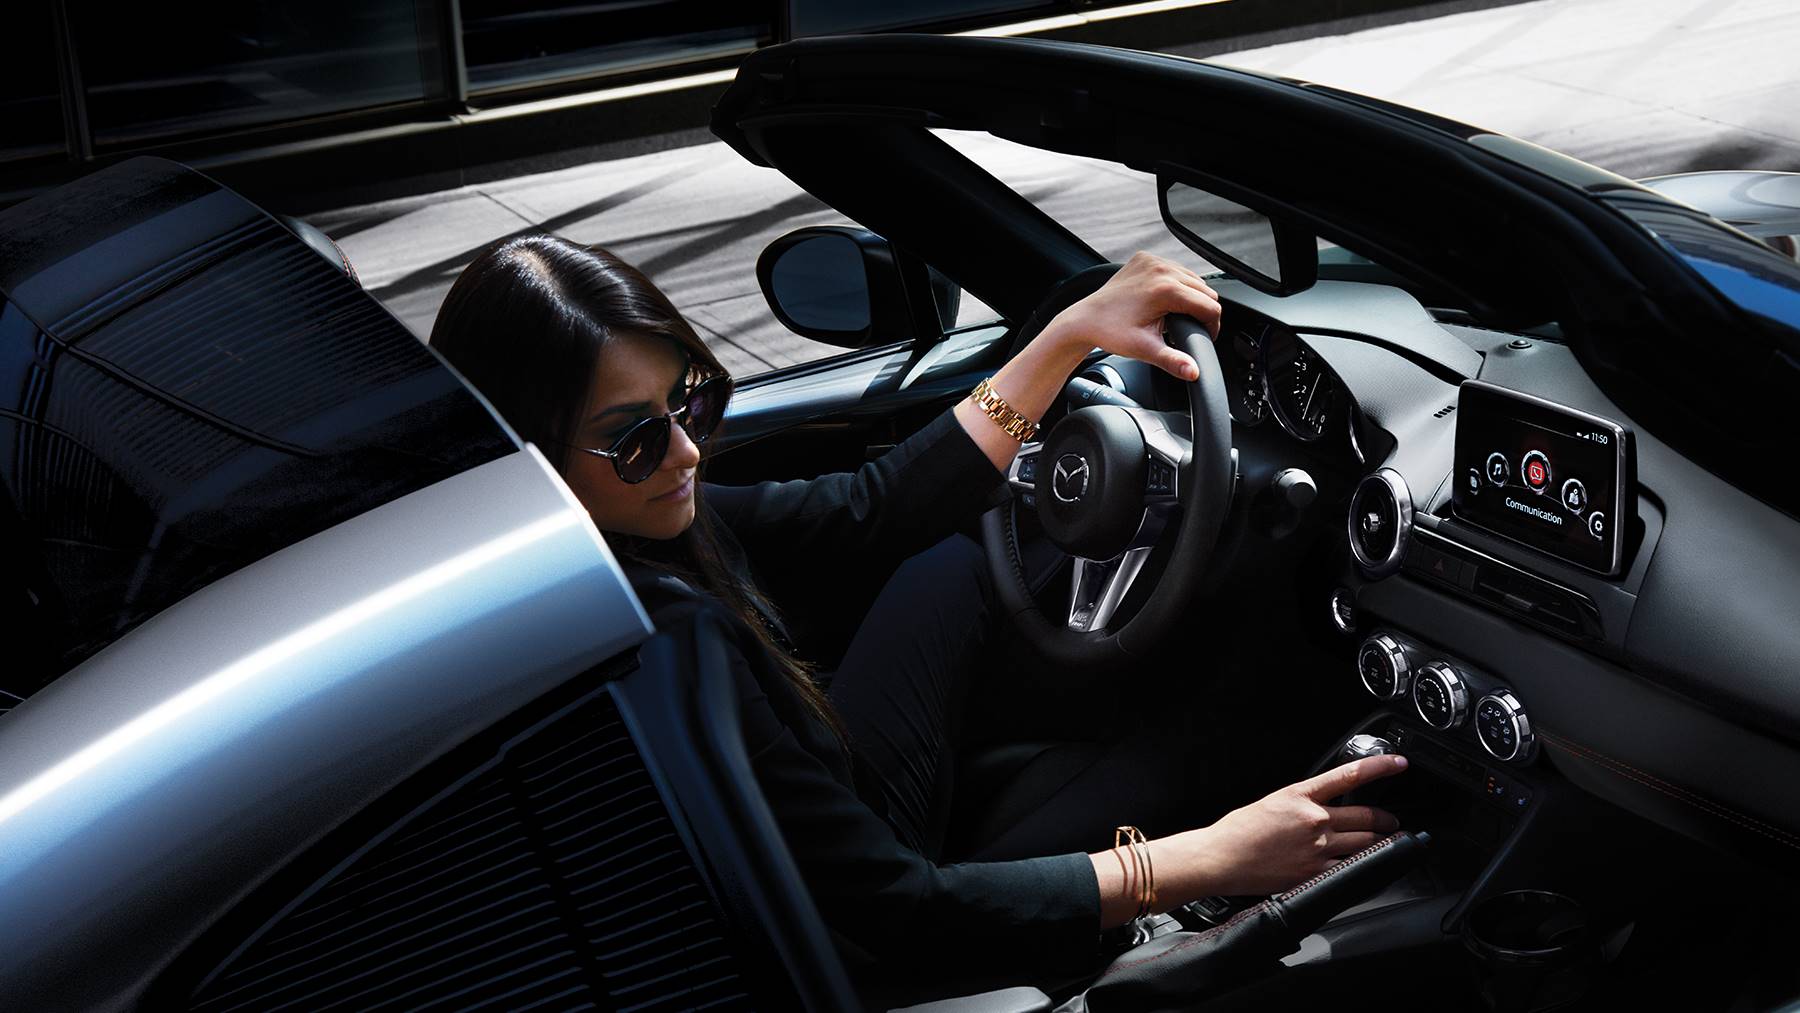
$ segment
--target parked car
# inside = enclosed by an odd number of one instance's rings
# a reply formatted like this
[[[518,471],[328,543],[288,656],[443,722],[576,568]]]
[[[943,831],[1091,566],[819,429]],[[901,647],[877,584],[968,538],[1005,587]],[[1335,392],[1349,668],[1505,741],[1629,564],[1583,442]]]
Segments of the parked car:
[[[1800,993],[1790,955],[1800,813],[1800,486],[1787,473],[1800,380],[1800,263],[1684,202],[1528,143],[1351,94],[1173,57],[1040,41],[899,36],[803,40],[752,54],[715,111],[714,130],[748,160],[776,168],[857,224],[785,236],[758,267],[773,312],[794,331],[850,349],[837,357],[744,379],[709,468],[715,482],[850,469],[943,410],[1118,265],[944,143],[934,128],[972,130],[1155,173],[1142,198],[1217,274],[1226,314],[1216,342],[1179,319],[1168,332],[1201,358],[1202,380],[1186,386],[1135,363],[1090,356],[1009,474],[1015,496],[980,522],[1028,699],[984,718],[966,759],[955,846],[971,851],[1023,806],[1054,805],[1056,761],[1085,746],[1069,724],[1125,729],[1149,711],[1296,758],[1290,781],[1354,752],[1403,751],[1412,769],[1373,795],[1409,828],[1408,862],[1362,861],[1282,899],[1217,898],[1162,918],[1061,989],[1014,988],[941,1008],[1100,1010],[1365,1003],[1428,1010],[1574,999],[1657,1008],[1762,1008]],[[0,213],[3,571],[15,626],[0,735],[0,993],[14,1009],[847,1008],[860,1002],[748,772],[713,626],[654,630],[604,540],[545,461],[357,285],[339,253],[188,169],[137,158]],[[849,635],[860,596],[847,590],[816,610],[820,653]],[[957,289],[995,309],[998,322],[954,328]],[[1047,585],[1023,580],[1024,554],[1061,561]],[[969,982],[916,980],[921,999],[965,996]],[[1205,777],[1147,762],[1141,778]]]

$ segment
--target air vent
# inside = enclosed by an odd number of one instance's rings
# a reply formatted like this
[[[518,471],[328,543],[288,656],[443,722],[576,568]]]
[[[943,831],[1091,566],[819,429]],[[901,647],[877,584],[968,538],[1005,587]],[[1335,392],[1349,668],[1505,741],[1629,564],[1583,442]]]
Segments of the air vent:
[[[1453,413],[1456,409],[1456,404],[1451,404],[1445,406],[1434,413],[1434,418],[1443,418]]]
[[[366,1009],[518,1009],[529,1008],[638,1010],[750,1008],[754,1002],[711,894],[696,871],[609,693],[603,690],[514,742],[484,768],[316,886],[203,985],[190,1004],[194,1011]]]
[[[1411,532],[1413,505],[1407,484],[1399,473],[1389,468],[1384,468],[1362,479],[1351,500],[1348,521],[1349,544],[1356,560],[1371,577],[1383,577],[1396,571],[1401,564]]]

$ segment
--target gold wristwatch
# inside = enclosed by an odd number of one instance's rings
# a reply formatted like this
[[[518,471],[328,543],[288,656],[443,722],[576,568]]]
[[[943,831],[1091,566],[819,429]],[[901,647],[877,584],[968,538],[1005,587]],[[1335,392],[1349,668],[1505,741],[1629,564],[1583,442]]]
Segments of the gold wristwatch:
[[[991,378],[982,380],[970,394],[976,405],[1006,433],[1022,444],[1032,439],[1039,429],[1038,424],[1012,408],[992,387]]]

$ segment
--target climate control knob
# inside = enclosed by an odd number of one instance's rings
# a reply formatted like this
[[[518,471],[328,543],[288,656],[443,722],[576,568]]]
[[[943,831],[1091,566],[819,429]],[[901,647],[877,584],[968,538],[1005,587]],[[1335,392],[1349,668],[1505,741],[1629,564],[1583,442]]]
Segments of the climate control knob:
[[[1451,730],[1461,725],[1467,715],[1468,693],[1463,679],[1451,665],[1441,661],[1434,661],[1422,667],[1413,682],[1412,697],[1416,709],[1422,720],[1432,727],[1441,730]]]
[[[1503,761],[1512,761],[1526,758],[1535,739],[1524,707],[1509,690],[1498,689],[1481,697],[1475,708],[1475,729],[1484,749],[1497,759]]]
[[[1403,696],[1409,687],[1411,676],[1411,666],[1406,648],[1393,637],[1385,634],[1378,634],[1366,640],[1359,651],[1358,662],[1359,675],[1365,688],[1378,699],[1391,700]]]

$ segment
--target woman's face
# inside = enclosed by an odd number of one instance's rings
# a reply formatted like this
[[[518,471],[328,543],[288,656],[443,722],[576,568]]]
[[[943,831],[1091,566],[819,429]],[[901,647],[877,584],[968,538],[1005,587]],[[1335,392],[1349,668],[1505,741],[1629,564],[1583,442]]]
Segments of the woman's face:
[[[669,448],[658,470],[642,483],[628,484],[619,478],[610,459],[572,451],[564,478],[600,530],[658,539],[676,538],[692,523],[695,512],[695,474],[701,453],[681,425],[672,426]],[[665,338],[616,332],[601,350],[590,386],[585,414],[571,442],[580,447],[608,450],[631,425],[645,418],[663,415],[678,407],[686,396],[687,359],[675,343]]]

